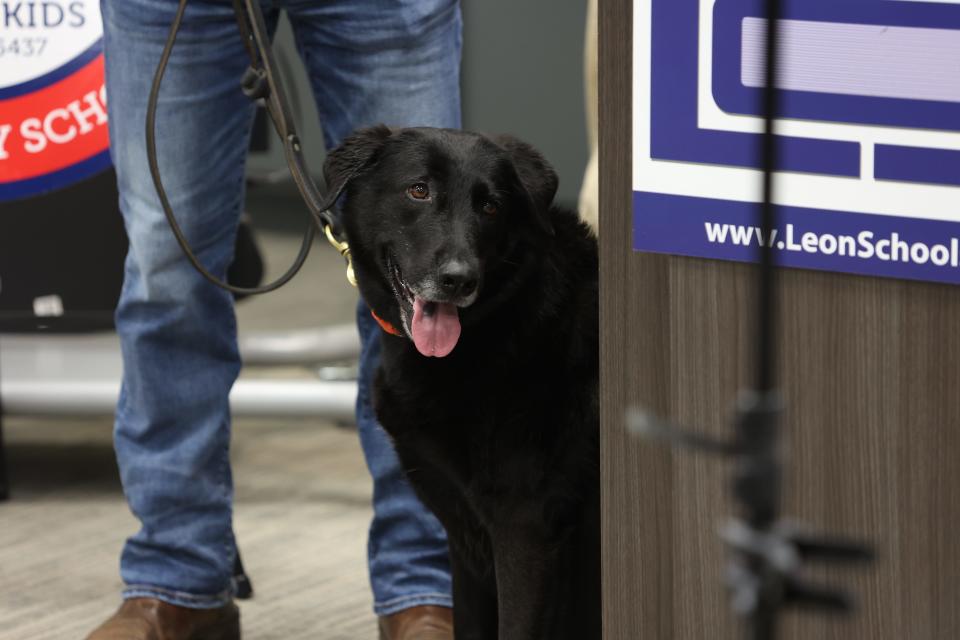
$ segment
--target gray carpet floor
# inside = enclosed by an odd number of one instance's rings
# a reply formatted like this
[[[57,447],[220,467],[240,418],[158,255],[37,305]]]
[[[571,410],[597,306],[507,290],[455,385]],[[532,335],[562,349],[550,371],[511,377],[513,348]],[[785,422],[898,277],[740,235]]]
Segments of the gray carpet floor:
[[[282,423],[246,420],[235,423],[233,453],[236,488],[235,529],[256,597],[241,604],[245,638],[268,640],[320,639],[351,640],[376,637],[365,563],[365,535],[370,517],[370,483],[353,429],[307,420],[286,420]],[[110,442],[110,425],[101,421],[57,421],[10,419],[5,423],[14,496],[0,507],[0,637],[4,640],[81,639],[119,605],[118,555],[124,539],[138,528],[123,499]]]
[[[234,426],[233,457],[236,488],[235,527],[243,557],[256,591],[254,599],[240,603],[246,640],[359,640],[376,638],[376,625],[366,571],[366,534],[370,518],[370,483],[354,429],[309,418],[275,420],[238,420]],[[118,557],[124,539],[138,528],[122,497],[111,442],[111,418],[75,420],[6,417],[5,425],[13,498],[0,506],[0,640],[80,640],[119,605]],[[341,257],[325,247],[312,255],[304,273],[278,292],[238,305],[239,328],[283,330],[352,322],[356,293],[343,281]],[[295,252],[298,238],[275,231],[261,236],[271,275],[283,269]],[[245,371],[243,375],[310,375],[307,371]]]

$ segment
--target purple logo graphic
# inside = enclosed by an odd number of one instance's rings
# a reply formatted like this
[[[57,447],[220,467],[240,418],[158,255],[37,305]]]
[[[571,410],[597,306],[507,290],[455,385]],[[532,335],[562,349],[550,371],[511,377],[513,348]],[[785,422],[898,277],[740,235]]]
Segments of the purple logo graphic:
[[[960,129],[960,5],[882,0],[794,0],[785,2],[782,25],[782,67],[776,84],[782,91],[781,114],[785,118],[956,131]],[[760,116],[766,26],[761,3],[756,0],[718,0],[714,7],[713,94],[719,108],[731,113]],[[960,152],[882,145],[875,147],[875,178],[960,185]]]

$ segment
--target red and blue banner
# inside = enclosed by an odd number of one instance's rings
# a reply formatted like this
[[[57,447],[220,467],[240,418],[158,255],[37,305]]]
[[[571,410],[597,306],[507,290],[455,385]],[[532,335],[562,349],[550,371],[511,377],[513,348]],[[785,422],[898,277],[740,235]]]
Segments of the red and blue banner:
[[[106,103],[107,99],[104,84],[99,5],[97,1],[44,1],[28,2],[2,0],[0,4],[0,202],[29,197],[63,188],[101,172],[110,166]]]

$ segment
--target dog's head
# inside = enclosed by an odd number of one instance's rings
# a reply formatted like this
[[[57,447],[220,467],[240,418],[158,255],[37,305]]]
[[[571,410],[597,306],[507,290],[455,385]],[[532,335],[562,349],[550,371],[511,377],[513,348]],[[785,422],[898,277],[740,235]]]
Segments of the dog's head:
[[[323,170],[331,194],[345,194],[342,218],[353,255],[360,291],[377,315],[406,332],[422,355],[444,357],[454,349],[461,334],[460,313],[469,314],[471,306],[484,298],[491,274],[507,269],[521,247],[534,245],[553,232],[548,210],[557,188],[557,175],[539,153],[525,143],[508,136],[492,138],[454,130],[420,128],[395,130],[380,126],[357,131],[329,154]]]

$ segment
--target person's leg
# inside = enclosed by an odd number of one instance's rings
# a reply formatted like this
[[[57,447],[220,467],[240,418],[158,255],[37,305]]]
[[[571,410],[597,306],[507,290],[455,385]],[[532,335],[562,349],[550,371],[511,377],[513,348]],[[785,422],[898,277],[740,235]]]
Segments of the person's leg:
[[[125,495],[142,528],[127,541],[120,560],[125,598],[148,597],[191,608],[214,608],[228,602],[232,594],[232,569],[236,552],[232,528],[232,481],[229,463],[230,422],[228,394],[240,368],[232,296],[205,281],[184,258],[165,220],[148,170],[144,126],[149,87],[177,5],[174,0],[102,0],[111,151],[117,173],[121,208],[130,242],[116,324],[122,347],[124,373],[115,426],[115,447]],[[216,275],[223,277],[231,260],[243,193],[245,156],[254,109],[238,86],[247,61],[229,2],[190,1],[161,89],[157,121],[158,165],[174,211],[198,258]]]
[[[460,126],[459,74],[461,41],[461,12],[457,0],[341,0],[327,3],[289,2],[290,12],[299,47],[313,87],[328,148],[335,146],[354,129],[382,122],[398,126],[434,126],[456,128]],[[452,606],[450,573],[445,533],[436,518],[420,503],[405,478],[388,437],[377,422],[370,405],[370,383],[379,358],[379,330],[363,301],[359,302],[358,322],[363,348],[361,360],[357,416],[361,442],[374,483],[374,515],[369,538],[369,569],[376,613],[383,617],[420,604]]]

